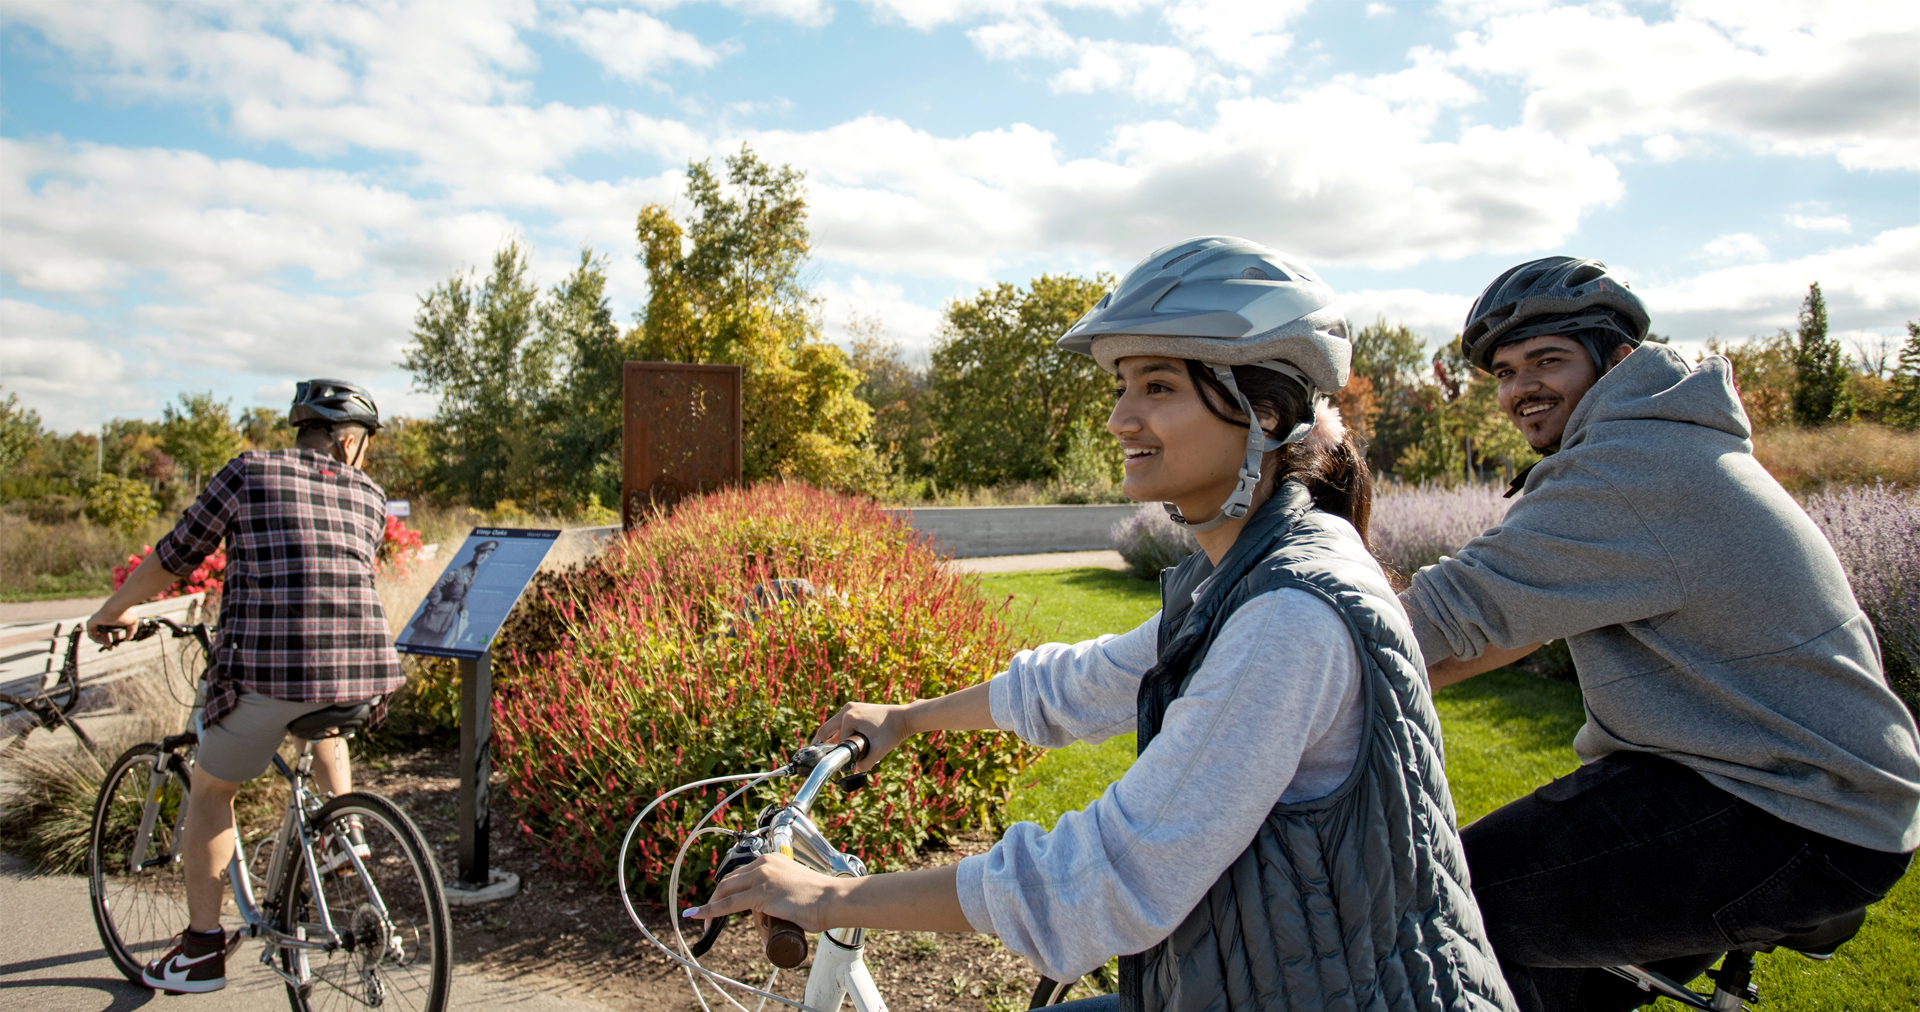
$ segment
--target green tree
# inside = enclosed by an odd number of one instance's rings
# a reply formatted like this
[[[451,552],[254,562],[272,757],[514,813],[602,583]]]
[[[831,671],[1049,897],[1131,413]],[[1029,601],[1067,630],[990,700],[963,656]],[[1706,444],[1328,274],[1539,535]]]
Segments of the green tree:
[[[1432,480],[1450,484],[1462,480],[1505,480],[1539,458],[1498,404],[1498,381],[1489,374],[1479,371],[1460,354],[1458,341],[1446,343],[1434,353],[1432,369],[1437,384],[1422,391],[1425,407],[1418,426],[1419,438],[1404,449],[1396,463],[1396,473],[1406,481]]]
[[[1908,337],[1899,354],[1897,367],[1889,380],[1886,419],[1889,424],[1905,429],[1920,428],[1920,321],[1909,321],[1907,325]]]
[[[129,535],[136,533],[147,520],[159,512],[159,504],[145,484],[137,480],[104,474],[89,490],[86,497],[85,512],[91,520]]]
[[[1850,371],[1838,340],[1829,335],[1826,305],[1819,285],[1816,281],[1811,286],[1799,314],[1793,411],[1795,421],[1802,425],[1816,425],[1850,420],[1854,412],[1850,394]]]
[[[291,448],[297,432],[287,423],[286,412],[272,408],[256,406],[248,409],[240,416],[239,425],[242,435],[249,448],[263,450],[277,450]]]
[[[486,282],[475,285],[472,272],[452,275],[421,298],[411,342],[401,364],[414,374],[414,388],[439,395],[433,484],[479,507],[511,497],[528,506],[541,501],[541,465],[545,456],[540,411],[549,399],[556,348],[537,327],[539,292],[529,277],[528,253],[518,239],[509,239],[496,253]]]
[[[1797,349],[1793,335],[1783,328],[1770,337],[1753,337],[1738,346],[1723,344],[1716,339],[1709,340],[1705,354],[1726,356],[1732,366],[1736,388],[1753,428],[1762,431],[1791,424],[1794,419],[1795,395],[1798,385],[1796,375]]]
[[[413,499],[427,494],[433,487],[437,457],[436,446],[445,446],[445,441],[436,422],[399,416],[384,419],[380,434],[369,443],[365,467],[369,476],[384,489],[389,498]]]
[[[1363,441],[1370,468],[1376,473],[1391,471],[1407,448],[1420,440],[1426,417],[1439,402],[1433,391],[1422,387],[1423,376],[1430,378],[1424,340],[1405,325],[1391,325],[1382,317],[1352,333],[1353,355],[1349,384],[1335,398],[1347,425]]]
[[[199,394],[181,393],[178,405],[163,405],[160,441],[162,448],[188,471],[189,484],[196,491],[222,466],[240,452],[243,446],[242,435],[231,414],[230,401],[218,401],[210,390]]]
[[[17,394],[9,393],[0,402],[0,473],[13,473],[40,437],[40,419],[36,411],[20,407]]]
[[[927,369],[912,364],[901,346],[888,338],[877,319],[855,318],[847,327],[852,337],[851,366],[864,378],[854,393],[874,413],[868,439],[876,452],[891,463],[895,474],[902,478],[918,478],[927,476],[934,431],[928,412]]]
[[[640,320],[640,351],[649,358],[673,362],[738,364],[743,367],[744,474],[751,480],[779,475],[850,490],[872,490],[884,469],[864,442],[871,425],[871,410],[854,395],[861,379],[843,352],[819,338],[816,304],[799,279],[810,248],[802,175],[790,167],[769,165],[745,146],[725,160],[725,182],[706,160],[689,164],[687,194],[694,211],[683,226],[664,205],[648,205],[638,216],[636,231],[649,280],[649,300]]]
[[[1004,282],[947,305],[943,329],[932,352],[929,373],[930,415],[935,433],[934,468],[941,483],[951,486],[982,486],[1011,481],[1053,478],[1077,428],[1103,418],[1110,408],[1112,381],[1090,358],[1059,350],[1055,341],[1113,285],[1113,279],[1104,275],[1091,279],[1062,275],[1041,275],[1023,289]]]
[[[538,315],[544,341],[555,350],[557,378],[542,412],[550,421],[552,436],[546,447],[548,471],[558,485],[555,490],[559,505],[571,509],[590,502],[617,503],[620,495],[623,427],[624,362],[642,357],[638,332],[622,333],[612,314],[607,294],[606,262],[584,248],[573,272],[551,290]]]

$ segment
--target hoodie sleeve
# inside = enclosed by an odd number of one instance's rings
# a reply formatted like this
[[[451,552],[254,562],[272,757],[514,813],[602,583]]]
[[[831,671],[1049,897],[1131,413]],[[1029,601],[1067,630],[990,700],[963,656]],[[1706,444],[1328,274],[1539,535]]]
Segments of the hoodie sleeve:
[[[1685,584],[1673,557],[1627,495],[1600,474],[1572,462],[1548,460],[1560,464],[1546,480],[1537,479],[1500,524],[1472,540],[1457,553],[1417,572],[1403,596],[1420,646],[1428,664],[1449,658],[1479,657],[1490,645],[1509,649],[1666,614],[1678,608],[1685,598]]]

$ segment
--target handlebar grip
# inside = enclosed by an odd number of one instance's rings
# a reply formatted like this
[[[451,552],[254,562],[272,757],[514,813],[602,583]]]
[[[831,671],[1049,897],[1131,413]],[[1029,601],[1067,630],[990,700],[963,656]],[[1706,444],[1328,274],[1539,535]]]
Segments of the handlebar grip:
[[[857,739],[857,747],[852,759],[852,763],[857,763],[865,759],[871,750],[871,742],[865,735],[858,732],[850,732],[846,739],[848,743],[854,743]]]
[[[769,962],[779,969],[792,969],[804,964],[808,955],[808,942],[805,932],[795,923],[777,918],[770,918],[771,933],[764,946],[765,954]]]

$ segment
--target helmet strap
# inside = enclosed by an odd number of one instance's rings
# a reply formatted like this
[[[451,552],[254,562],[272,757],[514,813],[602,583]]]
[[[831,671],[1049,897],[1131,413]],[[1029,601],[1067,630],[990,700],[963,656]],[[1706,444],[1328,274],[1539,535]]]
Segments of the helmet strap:
[[[1265,453],[1302,440],[1312,430],[1313,420],[1311,408],[1308,418],[1294,426],[1284,439],[1276,440],[1266,435],[1249,401],[1235,382],[1231,367],[1210,362],[1211,370],[1233,396],[1249,422],[1245,460],[1234,489],[1213,518],[1202,522],[1189,522],[1173,503],[1162,503],[1170,520],[1178,526],[1195,533],[1210,531],[1231,520],[1244,519],[1252,510],[1254,493],[1262,478],[1262,462]],[[1313,400],[1310,387],[1310,405]]]

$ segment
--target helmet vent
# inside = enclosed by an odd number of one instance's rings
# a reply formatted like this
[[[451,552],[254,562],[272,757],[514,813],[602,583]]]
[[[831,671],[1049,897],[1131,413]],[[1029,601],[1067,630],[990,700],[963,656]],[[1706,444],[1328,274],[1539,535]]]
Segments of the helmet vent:
[[[1588,263],[1581,266],[1569,275],[1564,283],[1566,287],[1579,287],[1603,276],[1605,272],[1603,267],[1592,263]]]
[[[1249,266],[1240,273],[1241,279],[1258,280],[1273,280],[1267,272],[1258,267]]]
[[[1162,265],[1162,270],[1169,268],[1183,260],[1202,252],[1202,248],[1196,248],[1185,252],[1178,255],[1169,260]]]

